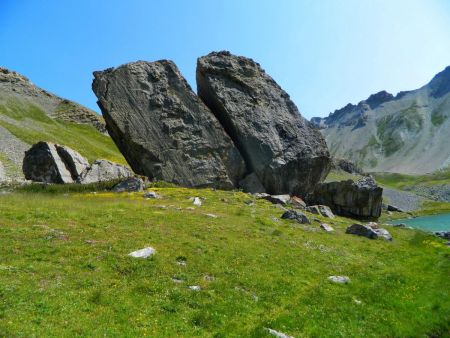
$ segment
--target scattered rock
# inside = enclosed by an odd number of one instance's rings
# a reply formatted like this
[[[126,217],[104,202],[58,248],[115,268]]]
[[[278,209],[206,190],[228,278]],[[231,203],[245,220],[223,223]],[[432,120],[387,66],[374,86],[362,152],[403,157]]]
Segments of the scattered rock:
[[[208,216],[206,217],[214,218],[218,218],[218,216],[214,214],[209,213],[204,215]]]
[[[346,284],[350,282],[350,278],[346,276],[329,276],[328,278],[331,282],[343,284]]]
[[[319,208],[317,205],[311,205],[313,206],[308,206],[304,209],[308,212],[313,213],[311,214],[321,215]]]
[[[117,192],[136,192],[143,191],[144,187],[144,183],[142,179],[140,178],[135,177],[131,177],[121,182],[115,186],[112,190],[112,191]]]
[[[320,228],[327,232],[333,232],[334,230],[334,228],[329,225],[325,223],[321,223],[320,226]]]
[[[201,289],[201,287],[197,285],[191,285],[193,286],[188,286],[189,289],[193,291],[200,291]]]
[[[273,329],[269,328],[266,328],[266,329],[269,333],[270,334],[278,338],[295,338],[279,331],[277,331]]]
[[[145,193],[144,193],[143,197],[149,199],[160,199],[161,197],[160,195],[153,191],[149,191]]]
[[[405,228],[407,227],[407,225],[403,223],[398,223],[400,224],[395,224],[391,225],[394,227]]]
[[[83,171],[77,181],[82,184],[86,184],[127,178],[133,176],[132,171],[126,167],[122,165],[105,160],[99,159],[101,160],[97,160]]]
[[[210,282],[215,281],[215,277],[210,275],[205,275],[204,278],[205,281]]]
[[[155,254],[156,252],[157,251],[153,248],[151,247],[147,247],[130,253],[128,255],[135,258],[147,258]]]
[[[177,257],[176,262],[176,264],[183,266],[186,266],[187,265],[187,261],[186,258],[181,256],[182,257]]]
[[[179,284],[184,283],[184,280],[176,277],[172,277],[172,281],[175,283]]]
[[[247,175],[244,179],[239,182],[239,186],[243,189],[244,192],[251,193],[264,193],[265,189],[258,177],[255,173],[250,173],[252,174]]]
[[[354,303],[358,305],[361,305],[363,303],[361,301],[355,298],[353,298]]]
[[[201,206],[202,204],[201,199],[199,197],[195,197],[193,200],[193,204],[196,206]]]
[[[80,154],[69,148],[61,146],[48,142],[38,142],[25,152],[22,169],[26,179],[38,182],[49,183],[56,183],[60,184],[67,183],[73,183],[77,178],[79,174],[79,170],[88,165],[87,160],[83,158]]]
[[[367,219],[378,218],[381,214],[382,195],[383,189],[377,186],[374,180],[370,177],[364,177],[355,183],[351,180],[336,182],[323,183],[317,184],[316,188],[313,193],[307,196],[307,201],[311,204],[317,203],[318,204],[329,206],[334,213],[339,215],[356,218]]]
[[[258,194],[255,196],[259,199],[264,199],[274,204],[277,204],[284,205],[288,204],[291,198],[290,195],[276,195],[262,194]]]
[[[435,234],[435,235],[441,238],[450,240],[450,231],[438,231],[433,233]]]
[[[335,217],[333,213],[329,207],[324,205],[318,205],[319,210],[321,215],[325,217],[333,219]]]
[[[293,208],[300,209],[305,209],[306,207],[306,203],[301,198],[296,196],[292,196],[290,200],[290,203]]]
[[[288,210],[280,217],[283,219],[294,220],[302,224],[309,224],[311,223],[307,216],[301,212],[300,212],[296,210]]]
[[[398,207],[393,205],[387,204],[386,207],[387,210],[393,212],[405,212],[405,211]]]
[[[303,118],[295,105],[277,83],[265,73],[259,64],[248,58],[233,55],[228,52],[214,52],[198,59],[197,66],[197,81],[198,95],[211,109],[239,149],[247,165],[257,176],[268,193],[275,194],[295,193],[300,195],[312,190],[315,184],[325,178],[330,168],[330,157],[326,143],[321,133]]]
[[[383,238],[383,239],[391,241],[392,237],[388,231],[384,229],[380,228],[374,228],[368,225],[364,225],[356,223],[347,228],[346,233],[361,236],[366,237],[370,239],[374,239]]]
[[[172,61],[161,60],[154,62],[138,61],[100,72],[94,72],[93,90],[96,95],[106,123],[107,130],[130,165],[136,173],[148,177],[153,180],[160,180],[190,187],[215,187],[223,189],[233,189],[246,174],[246,167],[239,152],[214,115],[195,94]]]

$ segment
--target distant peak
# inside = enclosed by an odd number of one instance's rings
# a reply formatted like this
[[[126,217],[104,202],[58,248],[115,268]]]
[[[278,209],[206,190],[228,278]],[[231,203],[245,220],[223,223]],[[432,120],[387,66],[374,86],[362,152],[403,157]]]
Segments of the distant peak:
[[[394,97],[392,94],[387,92],[388,91],[383,90],[375,94],[370,95],[366,102],[370,107],[372,109],[373,109],[386,102],[394,99]]]
[[[26,82],[30,82],[29,79],[22,75],[16,72],[0,66],[0,82],[16,82],[21,81]]]
[[[450,66],[447,66],[445,69],[436,75],[434,77],[430,82],[428,85],[430,87],[431,93],[430,93],[432,97],[438,98],[450,92]]]

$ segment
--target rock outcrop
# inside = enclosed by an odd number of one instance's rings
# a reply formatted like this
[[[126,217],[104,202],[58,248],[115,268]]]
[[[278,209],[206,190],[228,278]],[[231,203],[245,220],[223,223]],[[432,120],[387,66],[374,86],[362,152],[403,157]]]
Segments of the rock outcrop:
[[[317,185],[313,193],[307,196],[307,201],[311,204],[322,204],[330,207],[334,213],[339,215],[356,218],[367,219],[377,218],[381,215],[382,201],[382,195],[383,189],[377,186],[374,180],[370,177],[365,177],[356,182],[351,180],[336,182],[322,183]]]
[[[93,91],[98,98],[98,103],[103,113],[109,133],[135,172],[155,180],[162,180],[190,187],[204,187],[208,186],[226,189],[230,189],[236,186],[246,173],[245,165],[240,154],[213,114],[194,93],[173,62],[164,60],[149,63],[142,61],[126,64],[116,68],[94,73]]]
[[[356,223],[347,228],[346,231],[347,234],[351,234],[365,237],[371,239],[376,239],[381,238],[390,241],[392,240],[392,237],[388,231],[386,230],[373,225],[364,225]]]
[[[23,162],[23,172],[26,179],[38,182],[49,183],[73,183],[82,171],[87,167],[88,163],[80,154],[70,148],[47,142],[38,142],[25,152],[25,156]]]
[[[107,181],[115,180],[119,179],[126,178],[133,176],[133,172],[125,166],[115,163],[111,162],[107,160],[100,159],[93,162],[94,163],[86,168],[81,174],[77,180],[78,183],[85,184]]]
[[[233,55],[228,52],[214,52],[198,59],[197,66],[197,80],[198,94],[219,120],[238,148],[245,160],[249,171],[255,173],[268,193],[273,194],[289,193],[303,195],[313,189],[314,185],[326,177],[330,166],[330,156],[325,141],[320,132],[301,116],[297,108],[288,95],[271,77],[266,74],[259,64],[248,58]]]
[[[67,183],[80,183],[85,184],[127,178],[133,176],[133,172],[125,166],[105,160],[96,160],[92,165],[79,153],[68,147],[48,142],[38,142],[25,152],[22,168],[25,178],[36,182],[62,184]]]
[[[125,180],[117,184],[117,185],[113,187],[112,191],[115,192],[136,192],[143,191],[144,189],[144,182],[141,178],[137,177],[130,177]]]

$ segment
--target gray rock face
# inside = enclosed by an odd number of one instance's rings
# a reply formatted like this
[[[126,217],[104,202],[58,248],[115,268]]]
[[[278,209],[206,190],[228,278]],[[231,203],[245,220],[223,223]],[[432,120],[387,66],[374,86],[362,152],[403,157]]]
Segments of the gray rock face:
[[[69,170],[71,174],[73,180],[76,180],[87,167],[89,166],[89,162],[82,156],[77,152],[68,147],[64,146],[56,145],[56,149],[61,159]]]
[[[283,219],[294,220],[302,224],[309,224],[311,223],[307,216],[303,213],[299,211],[295,210],[289,210],[285,212],[284,212],[282,216],[280,217]]]
[[[364,225],[355,223],[347,228],[346,233],[361,236],[366,237],[370,239],[376,239],[380,238],[391,241],[392,237],[388,231],[384,229],[368,225]]]
[[[38,142],[25,152],[25,156],[23,162],[23,171],[26,179],[39,182],[48,183],[73,183],[79,174],[79,171],[86,167],[88,163],[79,153],[69,148],[51,143],[47,142]]]
[[[367,219],[372,219],[377,218],[381,215],[382,197],[383,188],[377,186],[375,182],[369,177],[367,177],[355,183],[351,180],[345,181],[324,183],[318,184],[312,194],[308,195],[307,199],[309,203],[315,203],[329,206],[334,213],[339,215],[356,218]]]
[[[133,174],[131,170],[126,167],[122,165],[105,160],[96,160],[93,164],[89,166],[82,172],[77,181],[82,184],[86,184],[112,180],[126,178],[131,177]]]
[[[266,74],[259,64],[250,59],[232,55],[228,52],[214,52],[198,59],[197,66],[197,79],[198,95],[215,114],[240,151],[246,162],[248,169],[256,174],[268,193],[273,194],[283,194],[287,193],[303,195],[312,190],[315,184],[325,178],[330,168],[330,157],[326,143],[320,132],[301,116],[296,106],[274,80]]]
[[[236,186],[246,173],[245,165],[240,154],[215,117],[194,93],[173,62],[164,60],[150,63],[141,61],[123,65],[115,69],[108,69],[102,72],[94,72],[93,90],[98,98],[98,103],[103,113],[109,133],[135,172],[156,180],[162,180],[190,187],[203,187],[210,186],[225,189],[230,189]]]
[[[244,179],[239,182],[239,185],[245,192],[250,193],[265,193],[265,189],[264,187],[255,173],[250,173],[252,174],[247,175]]]
[[[142,179],[140,178],[135,177],[131,177],[116,185],[113,189],[114,192],[136,192],[143,191],[144,187],[144,183]]]

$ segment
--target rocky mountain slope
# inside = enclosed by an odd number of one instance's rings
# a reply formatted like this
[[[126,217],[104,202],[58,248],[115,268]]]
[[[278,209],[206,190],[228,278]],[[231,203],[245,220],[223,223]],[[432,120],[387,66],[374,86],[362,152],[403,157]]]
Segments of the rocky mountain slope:
[[[356,105],[350,104],[336,111],[325,118],[314,118],[310,121],[322,130],[332,155],[336,157],[348,159],[358,164],[367,171],[408,173],[413,174],[422,174],[446,168],[450,165],[450,66],[438,74],[426,85],[416,90],[401,92],[395,96],[384,91],[372,95],[367,99],[360,102]]]
[[[24,153],[33,144],[39,141],[49,141],[67,145],[78,151],[91,161],[98,158],[104,158],[124,163],[124,159],[107,134],[103,118],[94,112],[78,104],[54,95],[36,86],[21,74],[0,67],[0,169],[0,180],[7,178],[22,178],[22,164]]]

